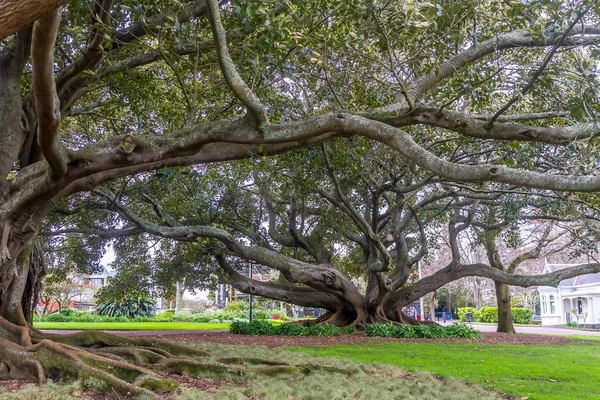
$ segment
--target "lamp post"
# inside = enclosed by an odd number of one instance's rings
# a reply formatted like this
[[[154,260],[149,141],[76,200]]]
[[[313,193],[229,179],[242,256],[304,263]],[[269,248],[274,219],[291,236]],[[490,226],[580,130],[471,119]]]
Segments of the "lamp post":
[[[419,309],[420,313],[421,321],[424,321],[424,300],[422,296],[419,300]],[[420,260],[417,262],[418,268],[419,282],[422,278],[422,269],[421,262]]]
[[[252,293],[250,293],[249,298],[249,321],[252,322],[253,316],[253,297]],[[252,272],[253,267],[253,263],[251,262],[249,262],[249,279],[252,280],[252,276],[253,270]]]

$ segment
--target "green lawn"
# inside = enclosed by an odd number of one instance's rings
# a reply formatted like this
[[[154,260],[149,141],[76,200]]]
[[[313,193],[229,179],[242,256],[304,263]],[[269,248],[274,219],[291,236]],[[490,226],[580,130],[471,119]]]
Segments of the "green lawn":
[[[556,335],[551,335],[553,336],[557,336],[570,338],[575,339],[585,340],[600,341],[600,336],[586,335],[568,335],[558,334]]]
[[[484,387],[514,396],[532,399],[579,400],[600,398],[600,345],[593,343],[573,343],[561,346],[539,345],[494,345],[472,342],[446,343],[407,343],[377,343],[351,346],[347,345],[309,348],[297,347],[288,349],[315,355],[349,359],[360,362],[376,362],[395,365],[410,371],[428,371],[443,377],[452,377],[478,384]]]
[[[229,328],[229,323],[206,323],[184,322],[94,322],[34,322],[34,327],[41,329],[76,330],[225,330]]]

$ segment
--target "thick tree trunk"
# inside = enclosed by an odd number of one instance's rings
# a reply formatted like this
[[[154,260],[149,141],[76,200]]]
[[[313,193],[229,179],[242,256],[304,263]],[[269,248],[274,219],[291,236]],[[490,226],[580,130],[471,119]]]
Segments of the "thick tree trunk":
[[[508,333],[516,333],[513,323],[513,317],[511,309],[511,299],[510,295],[509,286],[505,284],[495,281],[496,294],[498,307],[498,323],[497,332]]]

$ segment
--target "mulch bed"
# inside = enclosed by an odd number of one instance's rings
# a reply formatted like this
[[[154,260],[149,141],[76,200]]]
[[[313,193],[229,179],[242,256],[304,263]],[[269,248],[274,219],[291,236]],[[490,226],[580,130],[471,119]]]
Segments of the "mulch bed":
[[[403,339],[381,338],[370,338],[360,334],[345,335],[336,337],[326,337],[308,336],[304,337],[294,336],[260,336],[236,335],[225,332],[207,332],[203,333],[190,333],[159,335],[155,337],[165,340],[172,341],[197,342],[209,342],[234,345],[263,345],[269,347],[296,346],[307,346],[357,344],[380,342],[462,342],[466,339]],[[473,342],[493,344],[513,344],[517,345],[536,344],[564,345],[579,340],[564,337],[532,334],[511,334],[482,332],[482,339]]]

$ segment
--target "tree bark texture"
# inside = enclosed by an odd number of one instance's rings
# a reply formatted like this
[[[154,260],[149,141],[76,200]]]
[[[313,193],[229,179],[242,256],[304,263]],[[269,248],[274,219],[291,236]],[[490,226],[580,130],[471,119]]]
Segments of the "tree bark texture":
[[[498,319],[497,332],[508,333],[512,334],[516,333],[513,323],[513,317],[511,309],[511,299],[510,290],[509,286],[500,282],[494,281],[495,285],[498,308]]]

